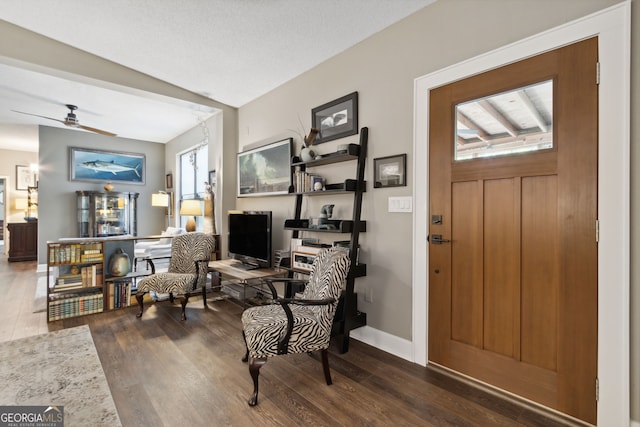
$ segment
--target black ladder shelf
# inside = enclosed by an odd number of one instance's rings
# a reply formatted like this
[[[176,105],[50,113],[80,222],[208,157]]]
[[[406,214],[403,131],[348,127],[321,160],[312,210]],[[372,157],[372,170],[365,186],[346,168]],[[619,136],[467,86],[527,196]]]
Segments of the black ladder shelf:
[[[364,127],[360,129],[360,139],[359,144],[349,144],[346,150],[328,155],[309,162],[302,162],[297,156],[292,159],[291,170],[293,175],[296,168],[304,172],[307,168],[348,161],[357,161],[356,179],[348,179],[342,184],[327,185],[326,191],[320,191],[304,193],[296,193],[295,218],[286,220],[284,228],[292,231],[292,238],[298,238],[301,232],[317,232],[346,233],[350,234],[350,257],[351,265],[347,280],[346,286],[338,305],[332,330],[332,339],[342,353],[348,352],[350,331],[359,327],[366,325],[366,313],[360,312],[357,308],[357,295],[354,290],[356,278],[366,276],[366,264],[358,264],[359,233],[366,232],[366,221],[361,220],[362,201],[363,193],[367,190],[364,175],[368,141],[368,128]],[[353,192],[353,207],[351,220],[331,220],[336,229],[322,230],[309,228],[308,221],[301,218],[303,197],[313,195],[330,195],[337,192]]]

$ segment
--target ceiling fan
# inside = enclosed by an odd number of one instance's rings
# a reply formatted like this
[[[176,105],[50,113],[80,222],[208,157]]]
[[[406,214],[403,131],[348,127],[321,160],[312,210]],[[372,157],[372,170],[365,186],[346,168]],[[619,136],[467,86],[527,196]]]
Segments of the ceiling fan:
[[[109,136],[116,136],[116,134],[103,130],[83,125],[80,124],[74,111],[78,109],[78,107],[70,104],[66,104],[66,107],[70,110],[64,120],[57,119],[36,114],[29,113],[13,110],[11,110],[15,112],[34,116],[56,121],[62,123],[67,126],[81,129],[104,135]]]

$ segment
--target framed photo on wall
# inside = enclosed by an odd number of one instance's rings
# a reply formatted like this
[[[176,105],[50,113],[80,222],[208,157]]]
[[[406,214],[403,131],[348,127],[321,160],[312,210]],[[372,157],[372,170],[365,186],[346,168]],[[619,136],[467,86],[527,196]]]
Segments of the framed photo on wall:
[[[374,188],[406,186],[406,154],[402,154],[374,159]]]
[[[321,143],[341,138],[358,133],[358,92],[354,92],[312,109],[312,127],[318,129],[319,133],[315,143]]]
[[[292,183],[290,162],[291,162],[293,139],[288,138],[237,154],[237,196],[242,197],[287,194]]]
[[[29,166],[16,165],[16,190],[22,190],[27,191],[31,187],[36,187],[36,176]]]
[[[70,147],[70,179],[79,181],[120,182],[134,184],[145,184],[145,155],[141,154]]]

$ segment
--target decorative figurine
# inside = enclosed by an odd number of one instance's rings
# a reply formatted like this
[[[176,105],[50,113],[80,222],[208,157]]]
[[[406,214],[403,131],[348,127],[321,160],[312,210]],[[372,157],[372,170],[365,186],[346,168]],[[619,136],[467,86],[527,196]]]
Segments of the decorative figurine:
[[[327,204],[322,206],[320,215],[318,217],[318,229],[335,229],[334,225],[329,223],[328,218],[329,220],[332,216],[334,204]]]

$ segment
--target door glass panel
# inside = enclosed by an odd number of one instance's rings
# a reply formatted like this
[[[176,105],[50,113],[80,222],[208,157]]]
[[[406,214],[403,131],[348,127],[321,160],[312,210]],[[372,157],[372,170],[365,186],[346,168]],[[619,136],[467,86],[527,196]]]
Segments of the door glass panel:
[[[553,81],[549,80],[513,90],[457,104],[455,107],[456,123],[454,147],[454,157],[455,161],[500,156],[543,150],[553,148]]]

